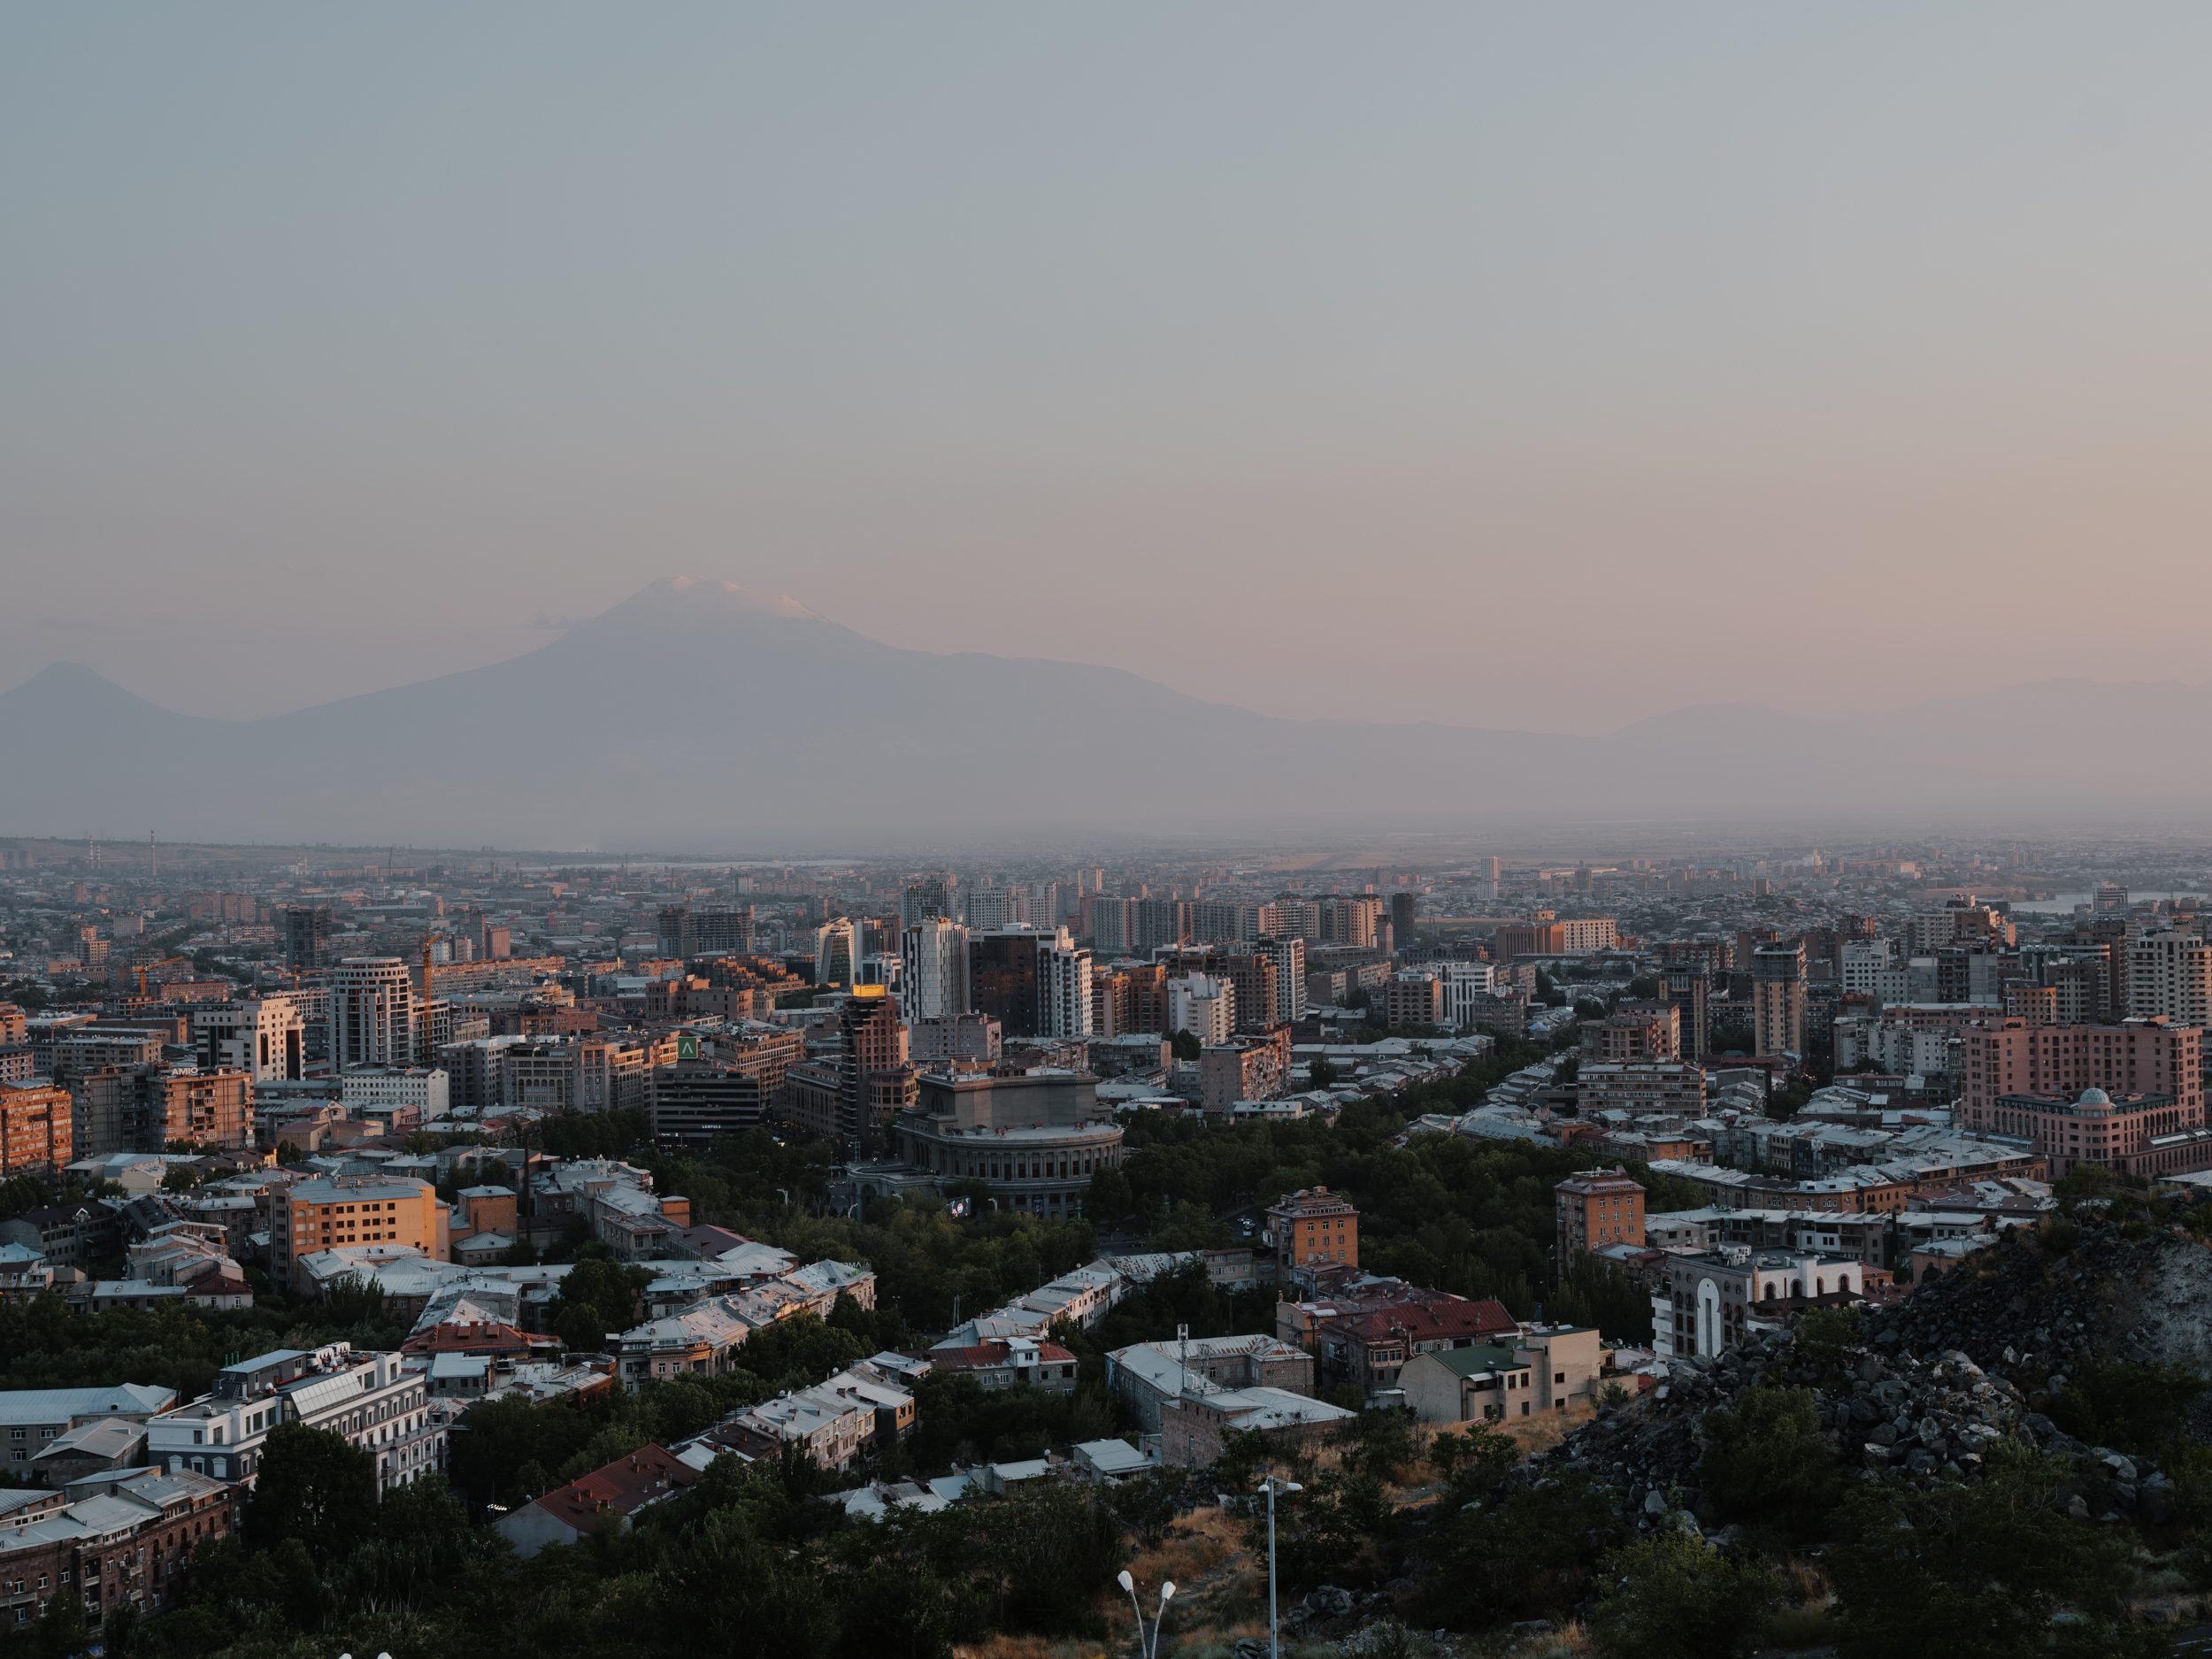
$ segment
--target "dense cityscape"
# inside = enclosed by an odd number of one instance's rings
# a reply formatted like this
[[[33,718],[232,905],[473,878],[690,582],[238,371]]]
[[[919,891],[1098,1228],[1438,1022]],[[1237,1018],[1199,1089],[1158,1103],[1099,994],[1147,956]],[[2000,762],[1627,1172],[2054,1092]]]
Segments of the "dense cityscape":
[[[2200,1036],[2212,999],[2202,847],[1998,842],[1609,854],[1182,849],[944,867],[163,844],[0,841],[0,1628],[12,1652],[250,1653],[485,1645],[498,1652],[644,1652],[657,1609],[800,1654],[998,1652],[1022,1638],[1096,1649],[1130,1638],[1117,1573],[1142,1583],[1177,1651],[1364,1650],[1722,1652],[1753,1645],[1916,1652],[1934,1598],[2001,1601],[2016,1639],[2048,1622],[2096,1652],[2156,1640],[2200,1585],[2200,1321],[2152,1313],[2212,1293],[2194,1239],[2212,1216]],[[1882,1532],[1941,1514],[1968,1541],[1899,1570]],[[2072,1324],[2044,1307],[2114,1252]]]
[[[2207,674],[2212,6],[1156,3],[107,3],[0,7],[0,1659],[2212,1659],[2212,775],[2189,764],[2212,718]]]

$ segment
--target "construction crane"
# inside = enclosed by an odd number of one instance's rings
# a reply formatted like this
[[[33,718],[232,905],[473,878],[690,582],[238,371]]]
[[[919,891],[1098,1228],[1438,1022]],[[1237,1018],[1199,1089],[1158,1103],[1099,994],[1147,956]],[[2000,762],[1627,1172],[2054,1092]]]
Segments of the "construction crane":
[[[143,999],[148,994],[148,979],[150,973],[173,964],[188,963],[190,959],[180,956],[171,956],[152,963],[141,963],[134,967],[137,995]]]

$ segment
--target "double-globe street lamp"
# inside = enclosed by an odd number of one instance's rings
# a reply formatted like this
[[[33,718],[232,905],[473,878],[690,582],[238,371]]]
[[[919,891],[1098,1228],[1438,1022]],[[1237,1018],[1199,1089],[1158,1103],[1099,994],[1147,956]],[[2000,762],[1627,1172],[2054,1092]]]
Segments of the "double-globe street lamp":
[[[1136,1619],[1141,1659],[1157,1659],[1160,1628],[1169,1601],[1175,1593],[1176,1587],[1172,1581],[1163,1582],[1157,1606],[1148,1640],[1145,1621],[1136,1592],[1135,1583],[1131,1572],[1125,1569],[1118,1575],[1119,1584],[1130,1595]]]
[[[1268,1501],[1268,1562],[1270,1632],[1270,1659],[1280,1659],[1277,1596],[1276,1540],[1275,1509],[1277,1494],[1289,1494],[1302,1492],[1302,1486],[1298,1483],[1270,1475],[1258,1488],[1265,1494]]]

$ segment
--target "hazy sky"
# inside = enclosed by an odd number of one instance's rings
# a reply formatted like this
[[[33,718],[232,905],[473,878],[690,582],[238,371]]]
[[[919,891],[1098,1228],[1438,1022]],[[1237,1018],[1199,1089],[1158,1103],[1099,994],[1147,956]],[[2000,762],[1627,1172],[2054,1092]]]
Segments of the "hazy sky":
[[[1276,710],[1590,728],[1688,703],[1745,696],[1808,708],[2062,674],[2200,680],[2212,520],[2212,6],[1199,4],[1195,5],[195,4],[12,6],[0,12],[0,685],[66,657],[194,712],[284,708],[513,654],[656,576],[689,571],[779,590],[887,641],[1112,662],[1196,692]]]

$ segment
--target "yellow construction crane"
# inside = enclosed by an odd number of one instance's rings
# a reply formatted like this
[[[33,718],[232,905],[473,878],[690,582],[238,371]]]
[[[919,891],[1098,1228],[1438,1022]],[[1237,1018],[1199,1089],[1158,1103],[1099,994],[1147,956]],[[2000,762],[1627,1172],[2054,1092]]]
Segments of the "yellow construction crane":
[[[189,959],[180,956],[171,956],[152,963],[141,963],[134,967],[137,995],[143,999],[148,994],[148,979],[150,972],[176,963],[188,963]]]

